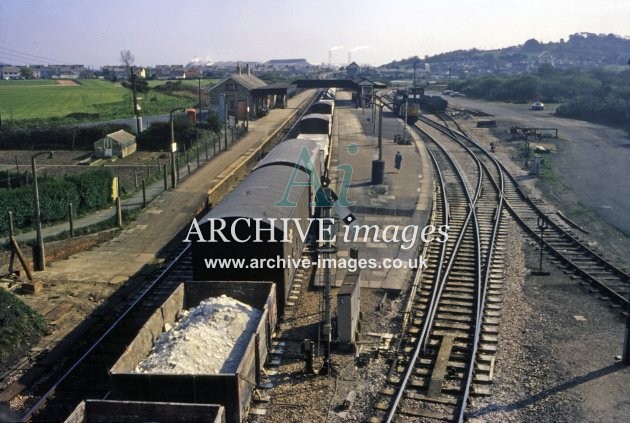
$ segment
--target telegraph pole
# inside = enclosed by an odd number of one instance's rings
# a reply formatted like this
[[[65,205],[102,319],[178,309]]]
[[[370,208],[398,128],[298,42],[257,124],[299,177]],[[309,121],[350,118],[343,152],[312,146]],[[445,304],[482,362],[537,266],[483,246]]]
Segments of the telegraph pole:
[[[201,125],[200,124],[199,122],[201,119],[202,109],[202,105],[201,100],[202,102],[201,95],[201,77],[198,77],[198,94],[199,110],[199,114],[197,122],[197,126]]]
[[[130,67],[133,98],[133,103],[134,113],[136,121],[136,125],[137,135],[140,135],[141,129],[141,125],[139,113],[137,96],[136,85],[136,80],[135,67]]]

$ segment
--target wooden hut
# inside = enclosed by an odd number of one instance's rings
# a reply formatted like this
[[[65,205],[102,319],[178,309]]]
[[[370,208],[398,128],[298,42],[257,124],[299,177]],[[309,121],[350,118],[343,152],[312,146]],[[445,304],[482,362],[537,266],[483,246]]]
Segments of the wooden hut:
[[[135,135],[129,133],[123,130],[120,130],[106,135],[105,137],[98,140],[94,143],[94,157],[99,158],[110,158],[115,156],[119,158],[123,158],[132,154],[136,151],[137,147]]]

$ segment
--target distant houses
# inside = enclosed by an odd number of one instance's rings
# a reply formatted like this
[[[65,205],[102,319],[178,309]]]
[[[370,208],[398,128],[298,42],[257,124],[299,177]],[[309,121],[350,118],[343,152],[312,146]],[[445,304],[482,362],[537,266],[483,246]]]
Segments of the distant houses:
[[[93,78],[96,74],[82,65],[42,65],[16,66],[0,64],[0,78],[6,80],[11,80],[31,78],[36,79],[68,79]]]
[[[0,67],[0,77],[5,80],[21,79],[21,69],[17,67],[11,66],[4,66]]]

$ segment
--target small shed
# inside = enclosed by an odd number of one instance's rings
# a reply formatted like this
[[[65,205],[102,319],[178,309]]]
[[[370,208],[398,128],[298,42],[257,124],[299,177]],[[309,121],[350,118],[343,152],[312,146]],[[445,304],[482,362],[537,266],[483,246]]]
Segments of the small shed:
[[[136,136],[123,130],[120,130],[106,135],[105,137],[98,140],[94,143],[94,151],[93,153],[96,158],[107,158],[115,156],[119,158],[123,158],[132,154],[136,151],[137,147],[136,140]]]

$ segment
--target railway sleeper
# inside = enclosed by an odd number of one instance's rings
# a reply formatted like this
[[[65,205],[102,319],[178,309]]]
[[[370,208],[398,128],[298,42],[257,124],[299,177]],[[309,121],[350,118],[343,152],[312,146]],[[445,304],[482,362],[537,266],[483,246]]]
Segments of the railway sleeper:
[[[470,283],[464,283],[456,281],[455,282],[449,283],[445,290],[445,291],[450,292],[456,293],[457,292],[467,294],[472,294],[476,291],[474,286],[473,285],[472,287]]]
[[[474,295],[465,295],[467,294],[458,293],[444,292],[442,295],[442,299],[461,300],[469,301],[471,302],[475,300]]]
[[[490,310],[486,309],[484,313],[484,315],[489,317],[500,318],[502,313],[501,314],[501,309],[497,310]]]
[[[493,278],[491,277],[488,283],[488,289],[493,289],[498,290],[502,293],[503,293],[504,283],[504,278],[502,277],[495,277]]]
[[[436,316],[437,321],[446,322],[458,323],[463,323],[467,322],[468,323],[472,322],[472,314],[466,315],[443,313],[439,312]]]
[[[473,326],[473,322],[469,321],[466,323],[462,323],[454,321],[446,320],[434,320],[434,328],[437,329],[454,330],[452,331],[463,330],[470,330]]]
[[[493,335],[498,335],[499,331],[499,326],[497,325],[490,325],[484,324],[482,327],[481,332],[482,334]]]
[[[468,331],[457,331],[453,330],[449,331],[447,330],[437,329],[433,331],[433,336],[440,337],[449,336],[453,336],[458,339],[461,339],[468,340],[468,339],[470,335]]]
[[[473,380],[474,383],[479,384],[492,384],[493,380],[493,375],[479,372],[475,372]]]
[[[481,342],[489,344],[498,344],[498,338],[497,334],[493,333],[482,333],[481,338]]]
[[[501,296],[493,295],[488,295],[486,299],[486,306],[488,306],[490,304],[495,304],[502,303],[502,299]]]
[[[462,273],[458,274],[456,271],[452,271],[447,280],[448,282],[447,286],[452,283],[467,284],[470,286],[475,286],[476,282],[474,276],[469,273]]]
[[[449,306],[453,306],[467,308],[472,308],[473,306],[471,302],[467,301],[463,301],[458,298],[442,298],[441,302],[439,303],[443,306],[445,305]]]
[[[413,391],[405,392],[404,397],[407,398],[425,402],[440,404],[451,405],[457,405],[459,402],[457,398],[444,396],[436,397],[432,397]]]
[[[413,409],[408,407],[402,407],[399,411],[400,414],[414,417],[423,418],[446,421],[451,421],[455,420],[455,415],[452,413],[447,414],[442,412],[435,412],[428,410],[417,409]]]
[[[452,315],[463,316],[471,316],[473,312],[472,307],[455,307],[447,305],[444,305],[440,307],[440,313],[448,313]]]
[[[442,340],[446,337],[453,338],[453,336],[446,335],[440,338],[438,337],[431,337],[427,344],[427,349],[433,352],[438,351],[442,344]],[[463,338],[454,338],[452,345],[452,350],[458,352],[462,350],[468,350],[468,345],[467,340],[463,341],[461,339]]]
[[[502,289],[500,288],[497,289],[497,288],[488,287],[487,291],[487,295],[490,295],[500,297],[502,296]]]
[[[498,349],[498,344],[493,344],[489,343],[481,342],[478,349],[481,353],[483,353],[495,355]]]

